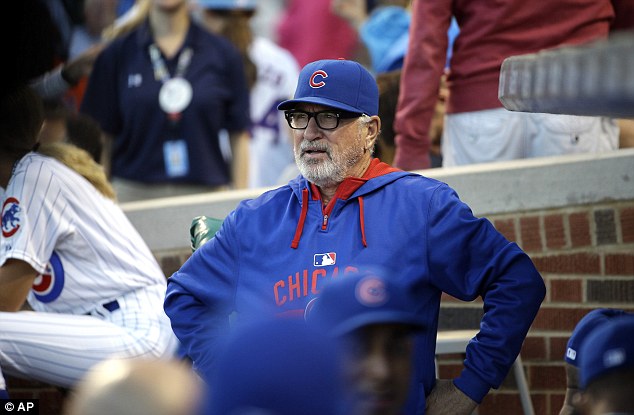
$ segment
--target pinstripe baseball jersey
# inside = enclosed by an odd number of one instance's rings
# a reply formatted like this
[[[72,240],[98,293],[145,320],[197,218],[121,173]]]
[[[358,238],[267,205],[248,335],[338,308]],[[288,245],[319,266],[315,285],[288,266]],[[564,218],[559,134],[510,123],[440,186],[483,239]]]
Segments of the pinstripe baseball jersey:
[[[73,314],[85,314],[103,303],[147,286],[165,284],[164,276],[150,250],[116,203],[104,197],[84,178],[56,160],[34,153],[29,153],[17,163],[2,202],[2,236],[0,244],[0,266],[10,258],[22,260],[30,264],[39,274],[27,298],[33,310]]]

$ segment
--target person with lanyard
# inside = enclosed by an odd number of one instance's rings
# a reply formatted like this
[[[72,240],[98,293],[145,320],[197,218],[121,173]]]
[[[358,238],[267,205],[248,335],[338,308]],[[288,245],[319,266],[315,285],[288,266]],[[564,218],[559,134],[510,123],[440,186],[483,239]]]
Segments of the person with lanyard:
[[[191,19],[187,0],[142,0],[127,24],[96,60],[80,111],[92,116],[112,139],[110,171],[119,202],[196,193],[246,185],[248,162],[249,92],[239,53],[228,41],[207,31]]]

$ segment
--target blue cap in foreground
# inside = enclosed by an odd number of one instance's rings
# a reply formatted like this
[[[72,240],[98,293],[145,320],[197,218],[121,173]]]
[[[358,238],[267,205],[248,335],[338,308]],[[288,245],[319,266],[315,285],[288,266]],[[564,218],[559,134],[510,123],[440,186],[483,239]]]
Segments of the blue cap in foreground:
[[[625,314],[625,315],[611,319],[593,330],[583,342],[580,348],[581,352],[579,364],[580,378],[580,387],[586,389],[590,383],[599,378],[620,369],[629,369],[634,370],[634,315]]]
[[[298,103],[309,103],[318,104],[346,111],[371,115],[378,115],[379,93],[377,83],[370,72],[357,62],[343,59],[337,60],[321,60],[309,63],[301,70],[293,99],[280,103],[277,108],[281,110],[294,109]]]
[[[593,310],[588,313],[578,322],[571,335],[568,341],[566,350],[565,361],[570,364],[576,367],[578,366],[581,345],[589,334],[597,327],[604,324],[611,319],[625,314],[625,311],[619,309],[603,308],[599,308]]]
[[[420,309],[420,298],[415,293],[415,288],[411,283],[394,276],[387,277],[385,270],[364,270],[356,274],[346,275],[326,285],[320,295],[309,304],[306,314],[306,318],[309,323],[314,324],[335,336],[344,335],[371,324],[404,324],[418,330],[424,328],[422,316],[418,315],[416,311]]]
[[[235,330],[219,353],[216,368],[210,383],[210,398],[208,415],[246,414],[289,415],[344,415],[349,408],[346,403],[338,342],[309,326],[302,320],[275,319],[252,323]]]

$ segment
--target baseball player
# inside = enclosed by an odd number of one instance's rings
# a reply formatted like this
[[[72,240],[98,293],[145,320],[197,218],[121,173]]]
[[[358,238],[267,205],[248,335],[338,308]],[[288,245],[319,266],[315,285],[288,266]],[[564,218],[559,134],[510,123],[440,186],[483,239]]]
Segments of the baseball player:
[[[161,306],[165,293],[165,278],[150,250],[114,201],[107,198],[77,172],[54,159],[31,151],[42,123],[41,106],[37,96],[27,87],[22,87],[0,98],[0,186],[6,187],[1,207],[2,217],[2,236],[0,240],[0,366],[5,373],[70,388],[96,363],[113,356],[122,358],[143,357],[172,357],[178,345]],[[21,311],[26,300],[33,311]],[[6,389],[4,381],[0,376],[0,389]]]

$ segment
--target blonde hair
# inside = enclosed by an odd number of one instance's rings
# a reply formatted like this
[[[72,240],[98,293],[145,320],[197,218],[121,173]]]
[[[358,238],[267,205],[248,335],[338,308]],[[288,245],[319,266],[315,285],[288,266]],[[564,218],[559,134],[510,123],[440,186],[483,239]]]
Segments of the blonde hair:
[[[68,143],[58,142],[57,143],[45,144],[41,145],[37,151],[39,153],[53,158],[59,161],[79,174],[87,180],[101,193],[109,199],[116,200],[116,194],[109,181],[102,166],[95,161],[88,152],[74,145]]]
[[[110,26],[106,27],[102,33],[102,40],[106,41],[110,41],[128,33],[141,24],[149,14],[151,6],[151,0],[136,0],[134,5],[123,15],[117,19]]]

